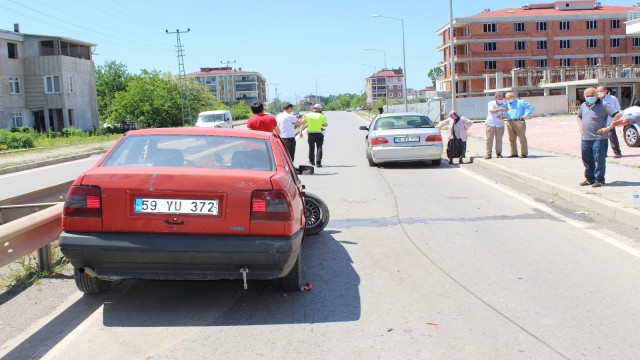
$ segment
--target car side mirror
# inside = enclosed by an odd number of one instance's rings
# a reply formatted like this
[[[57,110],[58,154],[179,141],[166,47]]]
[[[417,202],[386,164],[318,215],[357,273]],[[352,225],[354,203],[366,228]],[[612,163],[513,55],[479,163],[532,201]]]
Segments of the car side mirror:
[[[307,165],[299,165],[299,166],[297,169],[297,174],[300,175],[313,175],[314,173],[315,168],[313,166]]]
[[[359,127],[359,130],[364,130],[368,131],[369,129],[367,126],[363,125]]]

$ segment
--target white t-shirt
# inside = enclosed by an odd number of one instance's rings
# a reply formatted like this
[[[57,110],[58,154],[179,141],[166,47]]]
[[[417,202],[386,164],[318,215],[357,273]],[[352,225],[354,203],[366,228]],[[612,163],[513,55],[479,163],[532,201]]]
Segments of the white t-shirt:
[[[278,127],[281,131],[280,138],[291,138],[295,137],[295,128],[294,126],[297,121],[296,117],[286,112],[280,112],[276,118]]]
[[[632,106],[626,109],[625,109],[622,116],[624,117],[628,117],[629,119],[629,124],[639,124],[640,122],[640,107],[636,106]]]
[[[493,113],[489,111],[490,110],[501,108],[505,108],[504,101],[503,104],[498,104],[495,100],[488,103],[488,110],[488,114],[486,119],[485,124],[492,127],[504,127],[505,123],[503,119],[497,117],[504,114],[501,111]]]

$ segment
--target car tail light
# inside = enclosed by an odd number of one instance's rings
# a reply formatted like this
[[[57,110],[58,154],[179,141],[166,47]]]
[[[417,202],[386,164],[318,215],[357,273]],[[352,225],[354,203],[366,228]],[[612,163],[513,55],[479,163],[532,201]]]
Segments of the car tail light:
[[[442,139],[441,135],[430,135],[426,137],[425,138],[425,142],[435,142],[442,141]]]
[[[281,190],[257,190],[252,193],[251,210],[251,220],[277,221],[291,221],[293,217],[287,194]]]
[[[71,186],[64,204],[63,216],[72,217],[83,217],[94,218],[92,217],[100,218],[102,213],[101,208],[101,188],[94,186]]]
[[[389,143],[388,139],[387,139],[383,137],[373,137],[370,139],[370,143],[372,146],[375,145],[385,144]]]

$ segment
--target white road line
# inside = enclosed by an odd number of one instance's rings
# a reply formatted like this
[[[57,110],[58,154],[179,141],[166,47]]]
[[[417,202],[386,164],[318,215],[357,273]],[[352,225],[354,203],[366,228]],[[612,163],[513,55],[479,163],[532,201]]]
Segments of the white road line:
[[[640,250],[639,250],[620,241],[612,238],[596,230],[591,229],[587,229],[587,225],[583,222],[569,218],[560,214],[549,207],[521,194],[499,185],[492,181],[467,169],[458,169],[463,173],[512,197],[532,207],[540,210],[578,229],[584,230],[587,233],[633,256],[640,258]]]

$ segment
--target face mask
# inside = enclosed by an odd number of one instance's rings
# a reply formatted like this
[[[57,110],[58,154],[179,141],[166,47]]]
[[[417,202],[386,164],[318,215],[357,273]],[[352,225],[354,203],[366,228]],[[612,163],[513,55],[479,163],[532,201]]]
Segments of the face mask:
[[[496,103],[499,104],[503,104],[504,101],[499,99],[500,100],[496,100]]]
[[[508,99],[506,100],[508,104],[509,104],[513,103],[514,99]]]
[[[588,104],[592,104],[596,102],[597,98],[595,97],[585,97],[585,99]]]
[[[599,98],[603,98],[605,95],[605,93],[603,92],[597,92],[597,97]]]

